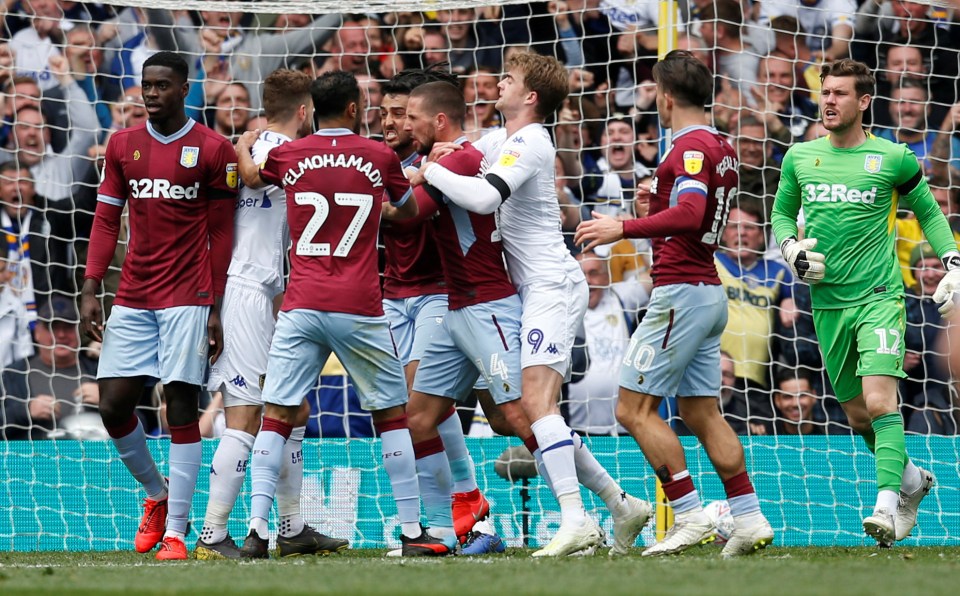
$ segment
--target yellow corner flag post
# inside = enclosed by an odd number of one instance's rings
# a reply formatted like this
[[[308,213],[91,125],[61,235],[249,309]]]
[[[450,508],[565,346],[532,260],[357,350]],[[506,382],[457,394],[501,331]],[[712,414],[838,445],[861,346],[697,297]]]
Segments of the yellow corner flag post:
[[[659,0],[658,38],[658,59],[662,60],[667,53],[677,47],[678,6],[675,0]],[[657,541],[661,541],[674,522],[674,514],[663,491],[661,481],[657,477],[656,482],[656,504],[655,508],[656,524],[655,532]],[[660,155],[664,155],[670,143],[670,132],[661,128],[661,134]]]

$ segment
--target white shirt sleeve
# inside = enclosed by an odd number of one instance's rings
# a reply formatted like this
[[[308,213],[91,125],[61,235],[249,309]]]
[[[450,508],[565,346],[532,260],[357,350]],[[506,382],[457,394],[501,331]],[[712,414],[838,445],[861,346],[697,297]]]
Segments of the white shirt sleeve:
[[[521,134],[515,134],[505,142],[495,162],[491,164],[486,173],[487,176],[493,175],[505,182],[511,194],[515,192],[527,181],[536,176],[543,166],[543,149],[542,144],[549,141],[533,135],[522,136]],[[550,167],[555,167],[551,162]]]

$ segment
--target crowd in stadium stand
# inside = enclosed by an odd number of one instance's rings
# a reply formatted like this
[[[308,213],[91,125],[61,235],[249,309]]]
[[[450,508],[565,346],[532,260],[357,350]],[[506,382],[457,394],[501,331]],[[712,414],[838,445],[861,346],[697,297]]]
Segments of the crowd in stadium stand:
[[[53,0],[0,0],[0,217],[4,243],[0,248],[0,437],[11,439],[98,435],[97,346],[80,337],[76,303],[96,201],[100,168],[110,133],[147,120],[138,82],[144,60],[160,49],[187,53],[192,74],[187,113],[231,140],[262,125],[259,82],[282,65],[315,74],[340,69],[355,73],[368,100],[363,135],[379,137],[380,83],[401,70],[447,62],[460,79],[468,108],[467,132],[472,139],[500,126],[496,86],[505,56],[521,47],[556,55],[569,69],[571,93],[553,122],[561,222],[574,255],[573,229],[595,212],[630,218],[643,216],[646,206],[635,201],[637,185],[649,183],[663,150],[651,72],[658,50],[658,1],[570,0],[416,13],[309,15],[171,11]],[[956,237],[960,241],[960,20],[949,8],[900,0],[710,0],[681,0],[675,18],[678,47],[690,50],[716,74],[712,121],[729,139],[740,158],[740,190],[716,259],[729,300],[730,322],[724,336],[724,389],[719,405],[737,432],[760,435],[850,433],[825,374],[813,327],[808,286],[793,279],[767,226],[784,151],[793,143],[823,136],[818,120],[819,64],[848,55],[869,64],[877,75],[877,95],[867,116],[875,135],[906,144],[915,152]],[[589,435],[620,434],[614,413],[618,363],[650,293],[650,243],[627,240],[578,257],[593,286],[574,382],[565,389],[564,411],[572,428]],[[896,218],[897,250],[907,291],[906,378],[901,383],[902,412],[908,432],[957,435],[960,405],[948,365],[946,327],[930,297],[944,271],[912,214]],[[310,399],[316,411],[310,432],[317,436],[371,436],[372,427],[336,366]],[[144,426],[155,436],[164,434],[159,387],[141,403]],[[124,256],[122,242],[105,285],[107,312]],[[216,435],[217,400],[213,399],[204,418],[206,433]],[[483,418],[470,410],[462,418],[478,434],[484,434]]]

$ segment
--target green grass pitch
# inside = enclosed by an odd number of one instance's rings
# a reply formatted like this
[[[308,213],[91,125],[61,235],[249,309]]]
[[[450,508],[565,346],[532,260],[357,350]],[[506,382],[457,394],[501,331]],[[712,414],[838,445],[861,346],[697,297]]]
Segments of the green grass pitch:
[[[357,550],[331,556],[248,562],[231,561],[159,563],[152,556],[126,552],[63,553],[59,552],[0,553],[0,594],[125,594],[133,596],[152,594],[193,594],[215,596],[239,594],[266,594],[277,596],[292,594],[439,594],[455,596],[473,594],[512,596],[517,594],[570,595],[585,596],[679,594],[780,595],[793,594],[926,596],[957,593],[960,576],[960,547],[901,548],[883,551],[873,548],[770,548],[755,556],[730,561],[719,558],[719,548],[707,546],[672,558],[643,559],[638,554],[611,560],[604,549],[594,556],[549,560],[531,560],[529,551],[510,549],[502,555],[405,560],[386,558],[383,550]]]

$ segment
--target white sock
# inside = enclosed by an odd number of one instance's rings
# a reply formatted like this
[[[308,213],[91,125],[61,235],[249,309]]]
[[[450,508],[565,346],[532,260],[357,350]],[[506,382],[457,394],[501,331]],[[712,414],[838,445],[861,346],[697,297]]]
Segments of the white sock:
[[[881,509],[887,509],[888,512],[895,515],[899,502],[899,492],[891,490],[882,490],[878,492],[876,504],[874,509],[874,513]]]
[[[547,485],[553,495],[556,497],[556,493],[553,487],[550,477],[543,460],[542,454],[539,448],[532,453],[535,459],[539,474]]]
[[[230,515],[242,488],[245,477],[250,453],[255,439],[253,435],[237,429],[226,429],[215,452],[210,469],[210,492],[201,535],[201,540],[208,544],[216,544],[227,537],[227,525]]]
[[[167,532],[164,536],[177,535],[182,538],[186,531],[189,513],[196,487],[197,480],[202,459],[202,443],[198,441],[191,443],[171,443],[169,449],[169,465],[170,475],[167,526]]]
[[[303,531],[305,524],[301,510],[301,500],[304,464],[302,450],[302,444],[305,432],[305,425],[293,429],[283,449],[283,460],[276,489],[276,497],[279,520],[279,534],[287,538],[299,535]]]
[[[585,516],[582,500],[580,496],[574,454],[574,443],[571,437],[569,428],[560,415],[548,415],[534,422],[531,426],[538,442],[545,467],[548,471],[553,488],[561,507],[562,524],[571,523],[578,525],[582,523]]]
[[[921,488],[923,481],[922,475],[919,468],[908,458],[902,477],[901,491],[906,494],[913,494]]]
[[[251,463],[251,519],[257,519],[264,520],[264,529],[272,507],[281,466],[283,449],[286,441],[284,436],[273,430],[261,429],[256,438],[252,452]],[[266,529],[263,533],[256,531],[261,538],[267,538]]]
[[[449,462],[453,486],[451,490],[455,493],[461,493],[470,492],[478,488],[475,476],[475,465],[465,443],[463,432],[459,417],[454,414],[442,421],[438,428]]]
[[[420,513],[420,501],[419,488],[412,442],[408,428],[385,431],[381,434],[383,465],[389,477],[402,531],[407,537],[417,537],[420,533],[419,519]]]
[[[269,535],[267,520],[262,518],[255,517],[250,519],[249,528],[250,530],[257,534],[258,537],[262,539],[268,539]]]
[[[574,448],[574,458],[578,480],[583,486],[603,499],[609,511],[614,514],[618,512],[620,507],[625,501],[621,497],[623,492],[621,488],[605,469],[592,454],[580,436],[576,432],[571,431]]]
[[[159,471],[147,446],[145,433],[139,420],[135,429],[127,435],[112,440],[120,458],[131,474],[145,488],[148,499],[160,501],[168,497],[167,482]]]

